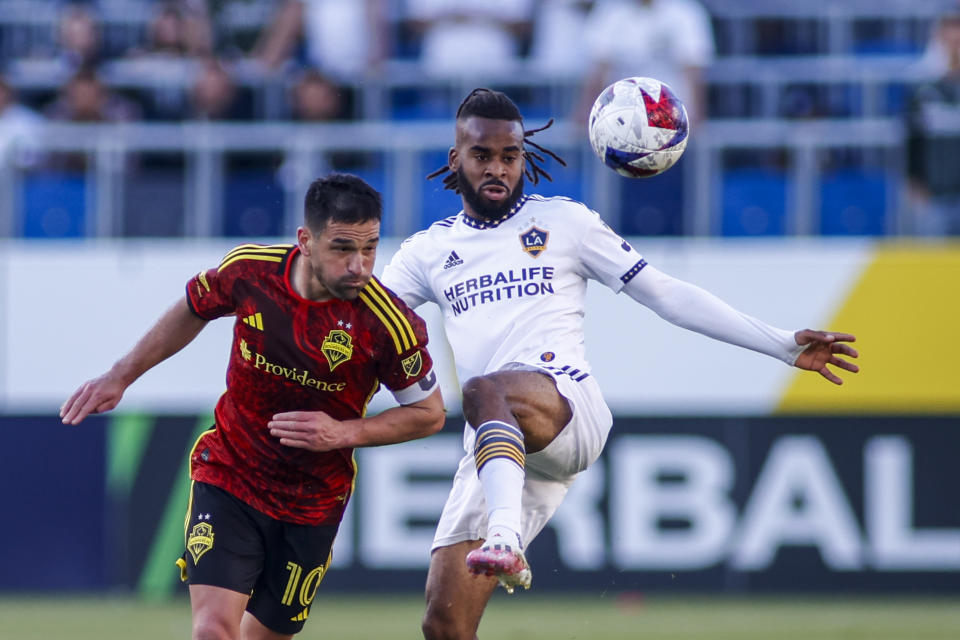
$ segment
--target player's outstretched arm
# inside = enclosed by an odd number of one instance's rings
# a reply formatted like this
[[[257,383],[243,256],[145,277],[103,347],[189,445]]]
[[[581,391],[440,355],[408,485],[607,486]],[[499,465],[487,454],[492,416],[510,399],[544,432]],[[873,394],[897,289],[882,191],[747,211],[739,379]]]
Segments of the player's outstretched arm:
[[[391,408],[373,417],[342,421],[336,420],[322,411],[310,412],[299,411],[276,414],[268,424],[271,435],[279,439],[282,445],[319,452],[345,448],[384,445],[408,441],[432,435],[443,427],[445,414],[441,393],[438,389],[422,400],[409,404]]]
[[[817,331],[808,329],[795,332],[795,340],[799,346],[805,347],[794,362],[794,366],[803,369],[817,372],[832,383],[839,385],[843,384],[843,380],[828,368],[828,364],[856,374],[859,370],[858,366],[840,357],[842,355],[856,359],[859,355],[858,351],[848,344],[856,340],[854,335],[842,333]]]
[[[90,414],[108,411],[116,407],[127,387],[148,370],[180,350],[192,341],[206,325],[206,321],[195,315],[189,308],[184,297],[170,307],[132,349],[103,374],[82,384],[61,407],[59,414],[64,424],[77,424]]]
[[[672,323],[722,341],[770,355],[799,368],[817,372],[834,384],[843,384],[842,379],[830,370],[828,364],[856,374],[860,367],[840,357],[858,358],[858,352],[847,343],[855,341],[855,337],[851,334],[818,331],[806,329],[792,333],[775,327],[738,311],[712,294],[694,285],[672,277],[648,265],[623,288],[626,293]]]

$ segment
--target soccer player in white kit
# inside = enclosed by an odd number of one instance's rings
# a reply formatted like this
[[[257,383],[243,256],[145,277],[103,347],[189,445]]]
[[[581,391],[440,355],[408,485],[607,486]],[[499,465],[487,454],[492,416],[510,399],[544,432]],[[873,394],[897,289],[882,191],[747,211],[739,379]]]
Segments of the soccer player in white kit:
[[[449,152],[445,185],[461,194],[464,210],[408,238],[383,272],[382,281],[411,307],[430,301],[440,306],[462,387],[465,450],[436,531],[426,588],[427,606],[422,628],[426,638],[474,638],[485,607],[498,581],[509,591],[530,585],[531,573],[523,552],[556,510],[576,475],[597,459],[613,421],[586,359],[582,324],[587,281],[592,279],[628,295],[674,324],[780,359],[799,368],[816,371],[837,385],[843,381],[825,365],[829,364],[855,373],[859,368],[838,356],[857,357],[851,334],[780,330],[739,312],[706,291],[658,271],[584,204],[565,198],[523,194],[524,174],[536,184],[543,171],[539,152],[556,155],[528,140],[518,108],[504,93],[477,88],[464,101],[457,112],[455,145]]]

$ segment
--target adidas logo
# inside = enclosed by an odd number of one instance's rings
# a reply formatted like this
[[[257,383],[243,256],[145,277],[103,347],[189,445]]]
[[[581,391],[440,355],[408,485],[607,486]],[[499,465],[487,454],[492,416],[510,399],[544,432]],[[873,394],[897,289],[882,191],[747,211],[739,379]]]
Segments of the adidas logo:
[[[249,326],[258,329],[262,331],[263,327],[262,316],[260,312],[255,313],[242,319],[243,322]]]
[[[463,260],[461,259],[455,251],[451,251],[451,252],[443,266],[444,270],[463,264]]]
[[[290,618],[291,621],[303,621],[307,620],[309,613],[309,606],[306,608],[297,615]]]

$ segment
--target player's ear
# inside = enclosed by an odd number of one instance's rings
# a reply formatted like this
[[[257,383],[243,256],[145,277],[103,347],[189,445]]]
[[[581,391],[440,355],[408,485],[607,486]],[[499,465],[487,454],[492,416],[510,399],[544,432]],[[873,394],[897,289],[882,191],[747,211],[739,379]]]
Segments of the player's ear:
[[[451,147],[448,152],[448,167],[452,170],[457,170],[458,168],[459,155],[457,151],[456,147]]]
[[[297,237],[298,245],[302,255],[309,258],[310,252],[310,248],[309,244],[311,239],[310,231],[306,228],[301,226],[297,228]]]

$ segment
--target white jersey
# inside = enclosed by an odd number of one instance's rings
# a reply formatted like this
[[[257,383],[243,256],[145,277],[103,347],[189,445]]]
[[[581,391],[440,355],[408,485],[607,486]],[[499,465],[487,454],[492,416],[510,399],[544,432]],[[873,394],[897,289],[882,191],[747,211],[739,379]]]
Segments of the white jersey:
[[[509,363],[524,363],[576,378],[586,377],[590,370],[585,353],[583,323],[587,279],[595,279],[617,292],[647,265],[642,256],[603,222],[597,213],[580,203],[566,198],[524,195],[509,212],[496,221],[477,221],[461,211],[406,239],[383,273],[381,280],[412,308],[430,300],[440,306],[461,384],[472,377],[496,371]]]

